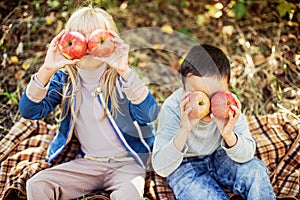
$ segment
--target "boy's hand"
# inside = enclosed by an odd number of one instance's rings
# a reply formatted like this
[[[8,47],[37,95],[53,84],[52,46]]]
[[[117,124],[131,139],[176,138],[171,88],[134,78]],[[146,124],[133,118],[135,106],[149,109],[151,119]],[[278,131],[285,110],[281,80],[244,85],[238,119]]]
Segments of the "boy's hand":
[[[188,94],[192,92],[186,92],[180,100],[180,109],[181,127],[180,129],[174,138],[174,144],[176,148],[180,151],[182,151],[186,143],[187,139],[193,128],[199,121],[201,119],[195,118],[191,119],[189,116],[190,111],[191,113],[192,107],[185,107],[185,106],[189,101]]]
[[[180,109],[181,123],[181,128],[189,133],[190,133],[194,126],[198,123],[200,119],[198,118],[191,118],[189,115],[190,111],[191,113],[192,107],[190,106],[191,107],[186,107],[186,105],[189,101],[188,95],[192,92],[186,92],[181,99],[180,105]]]
[[[241,104],[240,102],[234,94],[235,100],[237,102],[237,106],[231,106],[231,108],[235,111],[233,112],[229,112],[229,119],[225,120],[214,117],[212,113],[210,118],[214,119],[214,120],[217,125],[218,129],[219,129],[222,136],[228,146],[231,147],[235,145],[237,141],[237,137],[233,131],[233,128],[240,115],[241,111]]]

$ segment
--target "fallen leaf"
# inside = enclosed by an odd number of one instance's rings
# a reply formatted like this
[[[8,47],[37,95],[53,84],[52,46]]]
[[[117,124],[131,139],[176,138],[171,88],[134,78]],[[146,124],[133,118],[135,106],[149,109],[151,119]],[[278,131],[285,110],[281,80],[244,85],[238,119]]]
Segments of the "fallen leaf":
[[[141,68],[145,68],[147,65],[147,63],[142,61],[138,63],[138,66]]]
[[[223,5],[221,2],[219,2],[215,4],[214,3],[214,7],[220,10],[223,9],[224,6]]]
[[[29,60],[25,60],[27,61],[23,62],[22,67],[22,69],[26,70],[25,71],[29,69],[31,65],[31,60],[27,59]]]
[[[138,17],[137,19],[136,17],[135,23],[140,24],[146,24],[148,20],[146,17]]]
[[[291,87],[288,87],[283,89],[283,93],[286,95],[284,96],[290,99],[295,98],[297,94],[296,90]]]
[[[280,38],[282,42],[287,42],[288,38],[288,36],[286,35],[282,35]]]
[[[46,25],[52,25],[54,21],[55,22],[56,21],[56,17],[55,17],[53,12],[51,13],[49,13],[51,14],[45,17],[45,21]]]
[[[230,25],[226,26],[225,25],[222,29],[223,34],[225,34],[229,36],[230,37],[233,35],[234,27]]]
[[[5,54],[4,52],[2,61],[1,65],[5,68],[6,67],[7,57],[8,57],[6,52]]]
[[[300,66],[300,54],[296,54],[295,57],[295,64],[298,66]]]
[[[24,75],[25,75],[25,71],[24,70],[20,70],[16,72],[15,77],[16,80],[21,80]]]
[[[170,34],[173,34],[174,31],[171,25],[166,24],[162,26],[161,29],[162,32]]]
[[[214,5],[205,5],[205,8],[208,9],[208,14],[209,16],[217,19],[220,18],[223,14],[221,9],[219,8],[221,7],[219,3],[218,3]]]
[[[228,12],[227,10],[227,16],[231,18],[235,18],[236,16],[233,10],[231,8]]]
[[[199,14],[197,17],[197,21],[196,22],[199,26],[203,26],[205,24],[206,20],[204,15],[203,14]]]
[[[288,38],[293,40],[296,41],[297,41],[297,36],[293,34],[289,33],[288,36]]]
[[[11,58],[10,56],[10,61],[11,63],[15,63],[15,64],[19,62],[19,60],[17,56],[12,56]]]
[[[261,65],[262,64],[266,62],[266,59],[264,55],[260,53],[261,54],[258,54],[254,56],[253,56],[252,60],[253,58],[253,62],[255,66]]]
[[[126,2],[124,2],[120,5],[120,9],[123,10],[125,10],[128,6],[128,2],[124,1]]]
[[[20,42],[18,45],[17,49],[16,50],[16,55],[22,54],[23,52],[23,42]]]
[[[170,63],[170,68],[171,68],[177,71],[178,69],[179,71],[180,66],[178,61],[174,61]]]
[[[61,31],[63,27],[63,22],[60,20],[57,21],[57,26],[55,32],[56,35],[61,32]]]
[[[60,2],[55,0],[53,0],[49,1],[51,0],[47,1],[48,6],[53,7],[51,8],[55,8],[59,6],[60,4]]]

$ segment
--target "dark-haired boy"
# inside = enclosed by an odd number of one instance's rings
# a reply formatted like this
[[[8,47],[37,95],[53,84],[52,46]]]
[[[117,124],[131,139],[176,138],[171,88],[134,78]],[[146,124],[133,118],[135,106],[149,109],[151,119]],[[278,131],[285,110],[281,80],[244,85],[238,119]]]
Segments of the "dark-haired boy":
[[[190,118],[189,113],[192,108],[185,105],[189,102],[188,94],[193,91],[201,91],[205,93],[210,97],[216,92],[221,91],[228,91],[228,87],[230,79],[230,66],[229,61],[224,53],[218,48],[208,45],[197,45],[191,49],[182,64],[180,72],[182,76],[183,88],[178,89],[165,101],[160,112],[157,133],[154,145],[152,161],[154,169],[161,176],[166,177],[169,184],[178,200],[191,200],[195,199],[218,200],[229,199],[228,195],[224,192],[223,188],[226,187],[236,194],[240,194],[244,199],[261,200],[271,200],[276,198],[270,182],[268,171],[264,163],[260,160],[254,157],[255,150],[256,146],[250,132],[245,118],[241,112],[241,104],[236,97],[237,106],[230,107],[235,111],[229,113],[229,119],[225,120],[216,119],[211,113],[200,119]]]

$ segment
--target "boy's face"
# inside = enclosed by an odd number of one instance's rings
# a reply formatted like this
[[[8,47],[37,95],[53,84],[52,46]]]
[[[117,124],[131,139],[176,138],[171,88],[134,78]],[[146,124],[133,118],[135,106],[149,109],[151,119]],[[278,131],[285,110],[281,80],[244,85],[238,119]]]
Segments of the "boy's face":
[[[188,75],[186,78],[185,87],[185,91],[201,91],[207,94],[209,98],[211,98],[213,94],[219,91],[227,91],[228,89],[228,85],[227,80],[229,80],[225,77],[224,77],[221,79],[220,79],[213,77],[201,77],[193,75]],[[209,113],[206,117],[202,118],[202,121],[208,122],[211,121],[210,115]]]

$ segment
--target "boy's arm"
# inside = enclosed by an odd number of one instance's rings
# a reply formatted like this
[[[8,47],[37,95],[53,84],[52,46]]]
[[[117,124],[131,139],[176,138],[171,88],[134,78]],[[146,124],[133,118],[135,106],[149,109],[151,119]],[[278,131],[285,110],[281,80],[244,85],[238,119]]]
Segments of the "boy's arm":
[[[231,109],[235,112],[229,112],[229,119],[225,120],[225,121],[220,119],[214,118],[214,120],[218,127],[223,138],[221,144],[222,148],[226,151],[228,156],[233,160],[239,163],[243,163],[251,160],[254,156],[256,146],[254,141],[249,130],[247,122],[241,112],[241,104],[239,100],[234,95],[237,106],[231,106]]]
[[[155,171],[161,176],[165,177],[172,173],[181,163],[184,156],[187,150],[187,148],[185,145],[182,151],[178,150],[174,143],[174,139],[180,129],[180,116],[175,112],[176,108],[172,108],[164,105],[160,113],[159,117],[157,134],[155,140],[153,149],[152,164]]]
[[[243,163],[248,161],[252,159],[254,156],[255,151],[256,147],[256,144],[249,130],[247,122],[244,116],[244,115],[241,114],[235,124],[233,131],[237,138],[236,144],[232,147],[228,147],[224,140],[225,139],[223,139],[221,144],[222,148],[226,151],[227,155],[233,160],[239,163]]]

